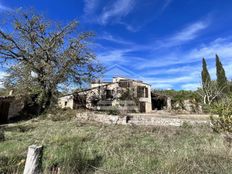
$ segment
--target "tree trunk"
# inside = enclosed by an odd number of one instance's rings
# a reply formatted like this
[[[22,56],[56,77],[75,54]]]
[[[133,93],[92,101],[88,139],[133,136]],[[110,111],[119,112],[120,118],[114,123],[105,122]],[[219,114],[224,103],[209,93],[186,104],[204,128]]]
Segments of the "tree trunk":
[[[204,99],[204,104],[208,104],[206,102],[206,98],[207,96],[205,94]]]
[[[31,145],[30,147],[29,145],[27,156],[26,162],[23,174],[38,174],[42,173],[41,170],[41,166],[42,150],[42,146]]]
[[[39,113],[43,113],[45,111],[50,107],[52,102],[51,103],[53,95],[52,94],[52,89],[43,89],[43,93],[42,91],[41,94],[39,96],[39,102],[38,102],[40,109]]]

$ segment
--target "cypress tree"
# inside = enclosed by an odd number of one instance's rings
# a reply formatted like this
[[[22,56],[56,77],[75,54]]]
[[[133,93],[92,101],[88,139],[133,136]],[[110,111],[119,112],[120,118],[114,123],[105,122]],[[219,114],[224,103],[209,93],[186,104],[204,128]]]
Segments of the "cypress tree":
[[[203,86],[204,88],[205,84],[210,82],[211,80],[211,78],[207,68],[207,64],[205,58],[203,58],[202,61],[202,73],[201,71],[202,83]]]
[[[225,71],[218,55],[216,55],[216,70],[217,80],[217,84],[220,89],[223,89],[223,93],[227,93],[228,91],[228,83],[225,73]]]

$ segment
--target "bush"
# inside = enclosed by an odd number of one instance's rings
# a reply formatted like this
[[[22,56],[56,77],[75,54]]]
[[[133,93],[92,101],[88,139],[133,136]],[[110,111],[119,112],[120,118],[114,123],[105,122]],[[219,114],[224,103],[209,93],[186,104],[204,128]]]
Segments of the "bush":
[[[217,132],[219,132],[232,133],[232,98],[227,98],[211,105],[211,113],[214,114],[218,115],[219,116],[215,116],[211,115],[210,117],[212,125],[213,130]]]
[[[219,101],[221,102],[215,103],[211,106],[211,113],[218,115],[216,116],[211,115],[210,117],[212,126],[212,128],[214,131],[222,134],[224,139],[224,144],[225,142],[226,146],[231,147],[232,143],[232,98],[226,98],[226,99]]]

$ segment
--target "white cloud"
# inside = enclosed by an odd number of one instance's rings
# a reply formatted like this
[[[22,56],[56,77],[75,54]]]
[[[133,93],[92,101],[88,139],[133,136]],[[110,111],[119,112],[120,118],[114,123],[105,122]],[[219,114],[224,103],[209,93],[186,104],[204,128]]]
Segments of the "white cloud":
[[[201,62],[202,58],[204,57],[210,60],[215,59],[215,55],[217,54],[221,57],[226,61],[232,62],[231,58],[232,56],[232,38],[227,38],[229,39],[217,39],[212,42],[211,43],[202,45],[197,48],[192,49],[187,51],[180,52],[176,52],[174,51],[170,54],[168,53],[164,55],[157,57],[153,57],[152,59],[143,61],[145,62],[140,62],[138,66],[136,63],[136,67],[139,69],[159,67],[167,67],[171,65],[180,65],[194,63]]]
[[[104,32],[104,34],[103,32],[99,38],[98,36],[98,39],[103,40],[105,40],[113,42],[118,44],[129,45],[135,44],[131,42],[118,37],[116,37],[106,32]]]
[[[160,40],[156,41],[156,45],[155,49],[166,48],[167,48],[183,44],[189,41],[193,40],[198,37],[201,31],[205,29],[209,26],[209,22],[207,21],[199,21],[194,23],[193,23],[183,29],[179,32],[176,33],[168,38],[164,39],[165,40]]]
[[[156,77],[148,78],[144,77],[144,79],[150,83],[154,84],[157,83],[161,84],[164,83],[170,84],[179,83],[192,82],[192,81],[195,76],[194,74],[189,74],[191,75],[173,77],[169,77],[155,78]]]
[[[134,0],[116,0],[112,5],[106,6],[103,10],[102,14],[100,15],[99,22],[103,24],[107,24],[111,19],[120,21],[121,18],[126,16],[131,12],[134,7],[135,3]]]
[[[160,68],[150,69],[144,71],[143,74],[147,76],[151,76],[163,74],[168,75],[168,74],[170,75],[184,73],[192,72],[197,69],[199,69],[194,66],[179,66],[177,67]]]
[[[194,23],[189,26],[185,28],[180,32],[176,33],[176,35],[171,38],[170,41],[176,42],[180,42],[192,40],[196,38],[198,36],[199,32],[208,27],[208,23],[204,21],[202,21]]]
[[[106,52],[99,54],[98,53],[98,57],[97,55],[99,61],[106,64],[108,63],[112,63],[117,61],[118,62],[124,62],[125,58],[124,60],[124,55],[126,51],[122,50],[115,50],[107,52]]]
[[[132,49],[116,49],[114,50],[106,51],[102,53],[98,53],[97,56],[98,59],[101,63],[109,65],[107,64],[123,64],[125,65],[127,63],[131,63],[131,61],[136,61],[142,58],[130,56],[126,55],[132,51],[134,50]]]
[[[99,0],[84,0],[84,15],[88,16],[93,14],[97,8],[98,6]]]
[[[173,85],[165,83],[155,83],[151,84],[152,86],[152,88],[157,89],[164,89],[168,90],[173,88]],[[147,83],[148,83],[148,82],[147,81]]]
[[[12,9],[4,5],[0,2],[0,12],[7,11],[11,11]]]

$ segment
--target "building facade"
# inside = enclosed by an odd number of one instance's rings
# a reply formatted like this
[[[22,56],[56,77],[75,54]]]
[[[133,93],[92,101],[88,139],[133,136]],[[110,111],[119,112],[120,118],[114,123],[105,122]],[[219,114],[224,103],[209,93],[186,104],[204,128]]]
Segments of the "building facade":
[[[130,112],[151,112],[152,110],[151,90],[151,86],[141,81],[135,80],[119,77],[115,77],[112,82],[96,82],[92,83],[90,89],[85,90],[68,95],[59,98],[58,105],[62,108],[68,108],[75,109],[83,107],[93,110],[110,110],[116,108],[120,110],[124,110]]]

